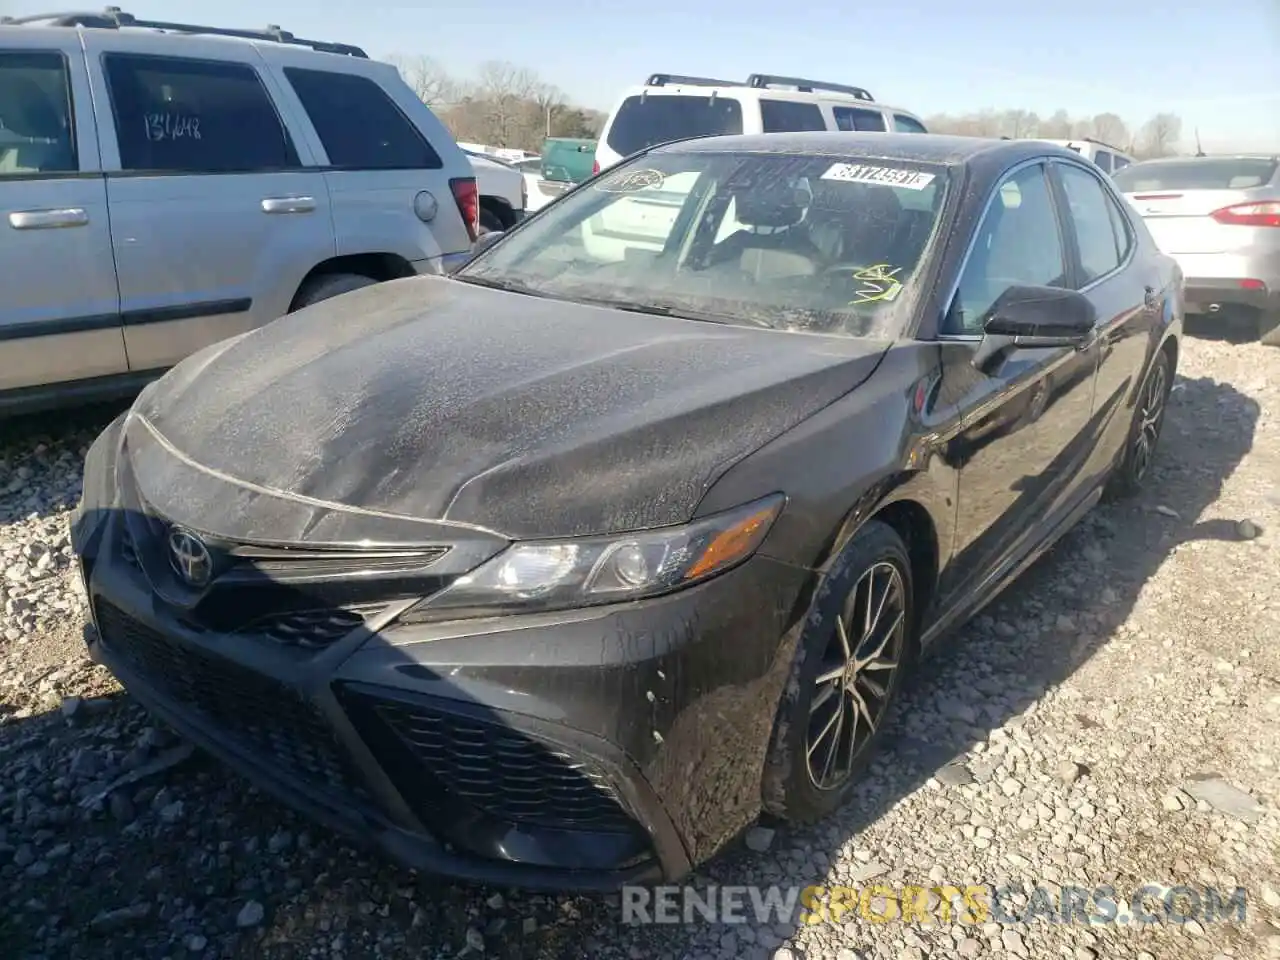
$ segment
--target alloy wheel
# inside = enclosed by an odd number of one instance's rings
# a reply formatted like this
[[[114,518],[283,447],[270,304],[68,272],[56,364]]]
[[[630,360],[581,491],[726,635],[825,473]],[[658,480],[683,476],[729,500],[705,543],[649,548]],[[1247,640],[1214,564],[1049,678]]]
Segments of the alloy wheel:
[[[1134,481],[1139,482],[1145,477],[1153,460],[1155,447],[1161,431],[1168,396],[1167,363],[1162,356],[1153,369],[1151,377],[1143,394],[1138,415],[1138,430],[1134,440],[1133,463],[1132,472]]]
[[[848,780],[859,755],[884,720],[893,687],[894,674],[902,665],[907,622],[906,593],[902,573],[893,562],[877,561],[858,578],[838,618],[819,667],[812,696],[806,740],[807,767],[812,784],[819,790],[836,790]]]

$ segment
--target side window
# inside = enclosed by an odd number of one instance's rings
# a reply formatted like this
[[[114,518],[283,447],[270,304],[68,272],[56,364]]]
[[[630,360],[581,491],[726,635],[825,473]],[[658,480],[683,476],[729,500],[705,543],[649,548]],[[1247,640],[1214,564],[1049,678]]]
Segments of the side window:
[[[764,133],[775,132],[823,131],[827,128],[820,109],[817,104],[776,100],[760,99],[760,104],[762,119],[762,129]]]
[[[914,118],[900,114],[894,114],[893,118],[895,131],[909,133],[928,133],[924,125]]]
[[[1094,162],[1099,168],[1108,173],[1112,172],[1113,167],[1112,163],[1113,159],[1113,155],[1106,151],[1098,150],[1094,158]]]
[[[67,66],[62,54],[55,52],[2,52],[0,56],[0,178],[22,174],[75,172],[78,168]]]
[[[1064,163],[1058,166],[1078,244],[1083,275],[1081,279],[1085,285],[1114,270],[1120,263],[1121,250],[1117,240],[1113,215],[1106,192],[1099,180],[1086,171]]]
[[[242,173],[298,167],[298,157],[272,102],[256,71],[248,64],[138,55],[104,54],[103,62],[113,113],[123,170],[192,173]]]
[[[954,300],[944,323],[944,332],[952,334],[980,334],[994,303],[1010,286],[1027,285],[1065,287],[1067,282],[1062,242],[1052,197],[1043,166],[1037,164],[1023,169],[1006,179],[990,203],[980,224]]]
[[[886,128],[883,114],[877,110],[872,110],[837,106],[832,108],[833,116],[838,130],[845,131],[862,131],[885,132]]]
[[[1117,156],[1114,158],[1113,169],[1113,173],[1130,165],[1131,161],[1125,157]]]
[[[296,68],[285,68],[284,73],[301,101],[328,155],[330,165],[337,168],[375,170],[404,169],[440,169],[442,160],[414,125],[375,82],[367,78],[351,74]]]

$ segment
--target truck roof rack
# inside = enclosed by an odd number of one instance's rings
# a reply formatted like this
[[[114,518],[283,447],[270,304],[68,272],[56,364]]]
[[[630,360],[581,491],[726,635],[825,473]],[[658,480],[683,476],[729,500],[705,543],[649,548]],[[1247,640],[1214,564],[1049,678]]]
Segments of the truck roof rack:
[[[646,83],[647,86],[664,86],[670,84],[705,86],[719,86],[726,87],[741,86],[740,82],[721,80],[712,78],[663,73],[655,73],[650,75]]]
[[[1124,153],[1124,149],[1116,146],[1105,141],[1091,137],[1082,137],[1077,139],[1086,142],[1092,143],[1096,145],[1105,147],[1113,152]]]
[[[843,93],[868,102],[874,102],[872,95],[864,88],[794,77],[764,74],[751,74],[748,78],[746,86],[757,88],[767,88],[771,86],[793,86],[800,92],[809,93],[819,91]]]
[[[347,44],[312,40],[297,37],[275,25],[269,25],[263,30],[234,29],[173,22],[141,20],[115,6],[109,6],[100,12],[69,12],[37,14],[20,17],[0,17],[0,25],[43,23],[53,26],[117,29],[127,27],[194,35],[212,35],[254,40],[264,40],[308,47],[319,52],[332,53],[367,59],[368,55],[359,47]]]

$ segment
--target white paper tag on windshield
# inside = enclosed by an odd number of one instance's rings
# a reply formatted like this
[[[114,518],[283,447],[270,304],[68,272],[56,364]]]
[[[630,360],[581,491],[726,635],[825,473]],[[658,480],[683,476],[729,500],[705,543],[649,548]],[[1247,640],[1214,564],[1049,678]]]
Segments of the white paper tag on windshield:
[[[921,190],[928,186],[935,178],[934,174],[911,170],[863,164],[856,164],[840,162],[834,164],[822,175],[820,179],[891,186],[915,190]]]

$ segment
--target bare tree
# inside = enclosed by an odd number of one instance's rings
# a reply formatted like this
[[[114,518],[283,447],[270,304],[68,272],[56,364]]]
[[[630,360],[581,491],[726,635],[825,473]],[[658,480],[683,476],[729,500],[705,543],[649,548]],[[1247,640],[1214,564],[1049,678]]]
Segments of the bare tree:
[[[1040,120],[1034,112],[1020,109],[1011,109],[1003,112],[1000,118],[1000,134],[1016,139],[1037,136]]]
[[[443,107],[453,103],[458,94],[457,85],[441,67],[431,58],[421,55],[411,56],[394,54],[385,58],[387,62],[397,67],[404,80],[422,101],[433,108]]]
[[[1168,113],[1158,113],[1148,120],[1140,130],[1137,154],[1143,158],[1156,158],[1170,155],[1175,152],[1175,146],[1181,135],[1181,120],[1177,115]]]
[[[1069,139],[1073,136],[1072,121],[1066,110],[1058,109],[1049,117],[1041,121],[1037,135],[1046,139],[1056,140]]]
[[[1129,130],[1124,120],[1115,113],[1107,112],[1093,116],[1091,123],[1093,137],[1118,148],[1123,148],[1127,147],[1131,138]]]

